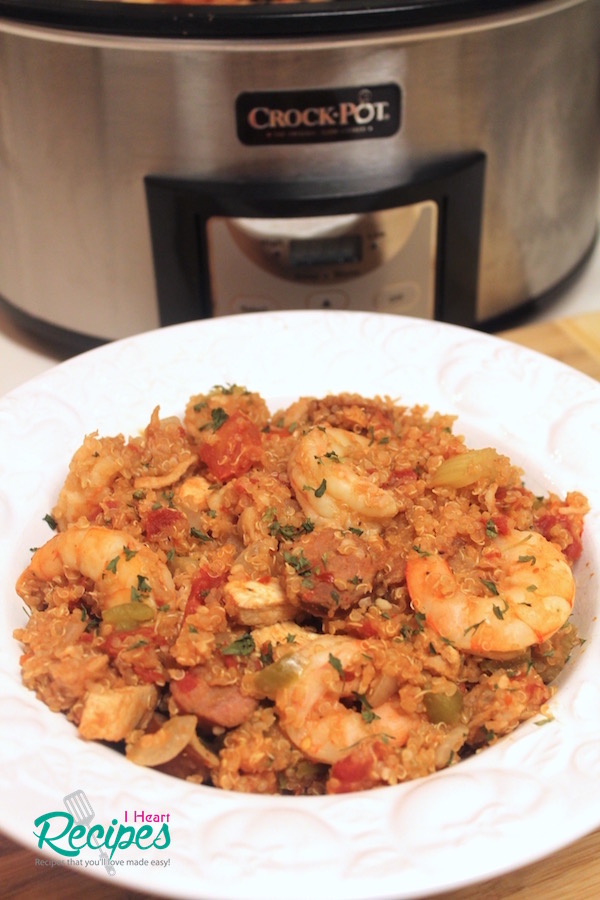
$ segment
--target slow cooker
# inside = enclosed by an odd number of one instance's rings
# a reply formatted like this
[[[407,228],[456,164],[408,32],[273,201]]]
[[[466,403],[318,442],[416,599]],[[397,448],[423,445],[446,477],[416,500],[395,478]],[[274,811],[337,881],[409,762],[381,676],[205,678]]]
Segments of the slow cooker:
[[[79,347],[186,320],[266,309],[309,308],[368,309],[480,326],[556,289],[582,265],[595,240],[600,168],[600,0],[331,0],[327,2],[227,5],[112,2],[108,0],[0,0],[0,294],[4,306],[26,326]]]

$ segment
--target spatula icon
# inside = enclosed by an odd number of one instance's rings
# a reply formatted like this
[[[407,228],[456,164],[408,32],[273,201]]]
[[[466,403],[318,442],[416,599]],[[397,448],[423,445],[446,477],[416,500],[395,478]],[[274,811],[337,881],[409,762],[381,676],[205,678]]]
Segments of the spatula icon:
[[[63,798],[64,805],[66,809],[73,817],[75,823],[88,827],[93,821],[95,814],[90,802],[83,790],[76,790]],[[112,876],[116,874],[116,868],[111,864],[109,855],[101,848],[99,855],[102,862],[108,874]],[[95,845],[98,846],[97,840]]]

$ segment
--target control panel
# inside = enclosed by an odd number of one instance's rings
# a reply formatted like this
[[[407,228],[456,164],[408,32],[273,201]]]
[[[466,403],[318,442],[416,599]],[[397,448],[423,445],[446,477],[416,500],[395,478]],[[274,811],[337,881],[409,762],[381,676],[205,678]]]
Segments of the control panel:
[[[206,226],[212,315],[283,309],[366,309],[430,318],[434,317],[438,214],[437,204],[431,200],[401,207],[360,214],[281,218],[233,218],[218,216],[209,219]]]

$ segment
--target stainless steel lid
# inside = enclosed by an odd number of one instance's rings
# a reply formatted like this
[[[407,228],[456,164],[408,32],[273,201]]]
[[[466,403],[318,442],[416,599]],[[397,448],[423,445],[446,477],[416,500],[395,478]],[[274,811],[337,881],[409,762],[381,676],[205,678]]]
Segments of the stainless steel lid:
[[[529,7],[534,8],[546,5],[543,0],[328,0],[313,2],[272,2],[256,0],[237,5],[218,2],[210,4],[190,4],[179,1],[158,3],[123,0],[0,0],[0,18],[47,27],[116,35],[193,38],[227,37],[231,38],[258,37],[311,36],[367,32],[428,26],[481,18]]]

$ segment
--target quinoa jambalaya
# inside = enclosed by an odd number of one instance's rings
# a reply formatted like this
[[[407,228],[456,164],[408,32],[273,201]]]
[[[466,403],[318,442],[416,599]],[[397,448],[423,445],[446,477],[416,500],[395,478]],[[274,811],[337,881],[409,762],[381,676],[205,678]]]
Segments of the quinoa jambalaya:
[[[301,794],[341,793],[400,783],[454,764],[500,739],[533,715],[545,714],[553,682],[579,641],[570,617],[576,592],[571,566],[579,556],[587,501],[580,492],[536,497],[523,483],[521,470],[493,448],[468,449],[447,415],[350,394],[302,399],[272,415],[262,397],[239,386],[218,386],[189,400],[183,419],[153,413],[144,433],[131,438],[88,435],[74,456],[48,523],[58,532],[36,551],[17,583],[17,592],[31,610],[27,625],[14,633],[23,646],[22,680],[51,710],[64,712],[84,739],[113,743],[130,760],[194,782],[242,792]]]

